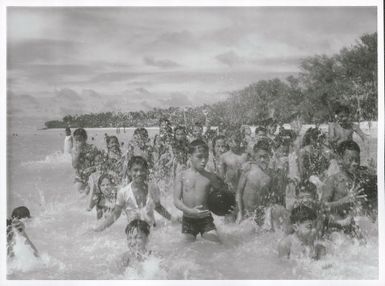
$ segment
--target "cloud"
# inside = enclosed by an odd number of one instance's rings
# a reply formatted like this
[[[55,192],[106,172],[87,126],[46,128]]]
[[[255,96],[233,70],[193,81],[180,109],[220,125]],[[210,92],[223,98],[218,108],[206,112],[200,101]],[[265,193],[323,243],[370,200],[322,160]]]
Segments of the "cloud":
[[[150,92],[146,89],[142,87],[141,88],[137,88],[134,90],[140,94],[145,95],[150,95]]]
[[[248,29],[247,25],[246,27],[242,25],[234,25],[210,31],[208,31],[202,38],[206,41],[211,41],[224,46],[228,47],[232,46],[233,47],[238,45],[241,40],[245,39],[248,34],[252,33],[252,29],[251,31],[247,30]]]
[[[96,83],[115,82],[124,81],[135,78],[140,77],[138,76],[149,75],[153,73],[139,72],[109,72],[107,73],[101,73],[93,77],[89,80],[85,81],[88,83]]]
[[[55,90],[55,94],[57,99],[66,101],[68,103],[72,103],[75,101],[81,101],[82,99],[79,94],[75,91],[69,88],[65,88],[61,89]]]
[[[301,58],[319,53],[331,55],[343,47],[354,44],[361,34],[375,32],[377,28],[377,7],[161,7],[11,7],[7,11],[7,85],[16,94],[8,95],[10,110],[46,116],[60,116],[64,113],[147,109],[154,107],[166,107],[170,105],[197,105],[222,99],[227,92],[240,89],[260,79],[284,78],[299,71],[298,64]]]
[[[220,62],[230,67],[232,67],[239,64],[243,62],[243,59],[237,55],[234,51],[230,51],[225,53],[217,55],[215,58]]]
[[[34,107],[39,105],[38,100],[34,97],[28,94],[24,94],[18,95],[15,94],[11,91],[9,91],[8,94],[8,103],[13,105],[22,107],[25,106],[32,106]]]
[[[144,57],[143,60],[144,63],[149,66],[153,66],[166,69],[169,68],[179,67],[180,65],[177,63],[173,61],[167,59],[163,60],[157,60],[152,57]]]
[[[152,105],[147,101],[141,101],[141,105],[145,108],[142,109],[146,110],[150,110],[155,107]]]
[[[68,83],[72,83],[74,81],[78,81],[82,80],[86,77],[88,78],[94,74],[95,74],[95,70],[101,70],[94,65],[90,65],[70,64],[35,64],[30,63],[26,64],[16,64],[11,67],[12,74],[7,77],[15,83],[21,84],[21,82],[30,81],[28,82],[38,83],[41,85],[56,85]]]
[[[23,64],[28,63],[47,62],[67,59],[74,59],[76,58],[75,54],[78,49],[80,44],[72,41],[65,40],[43,39],[25,39],[18,41],[7,41],[7,64],[11,69],[14,64],[23,63]]]
[[[156,39],[155,43],[158,44],[163,44],[182,45],[187,45],[192,46],[190,45],[196,46],[197,44],[196,38],[194,36],[191,31],[185,30],[181,30],[183,31],[175,32],[169,32],[163,33]]]
[[[10,91],[7,91],[7,112],[9,116],[18,115],[23,116],[39,114],[38,110],[40,109],[40,103],[38,99],[28,94],[16,94],[12,91],[8,90]]]
[[[288,66],[293,68],[293,71],[299,66],[301,61],[304,58],[294,56],[290,57],[284,56],[280,56],[282,57],[270,57],[250,60],[253,64],[265,66]]]
[[[95,91],[91,89],[84,89],[82,92],[82,96],[85,95],[83,96],[89,97],[95,99],[100,99],[101,97],[101,95]]]
[[[162,104],[168,107],[169,106],[177,107],[180,106],[189,106],[193,104],[191,100],[184,94],[180,92],[175,92],[171,94],[169,99],[163,100],[165,99],[161,99],[158,101],[162,102]]]

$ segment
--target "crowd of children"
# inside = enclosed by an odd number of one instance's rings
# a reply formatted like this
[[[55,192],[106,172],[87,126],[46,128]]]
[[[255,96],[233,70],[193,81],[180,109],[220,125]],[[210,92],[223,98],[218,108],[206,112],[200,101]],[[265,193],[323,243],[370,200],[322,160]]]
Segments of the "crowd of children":
[[[327,251],[321,241],[329,238],[331,233],[336,231],[365,240],[354,219],[357,214],[367,214],[376,219],[376,184],[367,184],[368,180],[376,181],[375,171],[360,166],[360,148],[351,135],[356,131],[363,140],[366,136],[349,118],[345,107],[336,111],[336,122],[330,124],[328,137],[317,127],[308,128],[302,137],[301,117],[297,114],[291,118],[290,128],[285,128],[272,118],[268,118],[255,128],[254,135],[250,126],[222,125],[215,129],[208,126],[205,131],[203,125],[198,122],[191,127],[178,125],[173,128],[171,122],[165,118],[160,119],[159,134],[151,141],[145,128],[137,128],[131,140],[125,143],[125,150],[121,152],[121,144],[117,137],[105,135],[106,151],[99,150],[87,142],[87,132],[81,128],[76,129],[69,140],[70,130],[66,130],[66,142],[71,142],[72,150],[66,145],[66,152],[71,153],[76,187],[79,191],[89,196],[88,212],[95,207],[99,224],[93,231],[100,232],[112,225],[124,212],[128,222],[126,230],[129,250],[122,263],[127,266],[131,260],[140,259],[149,253],[145,248],[151,228],[156,226],[154,210],[166,219],[181,224],[181,231],[187,241],[194,241],[199,233],[205,239],[221,243],[208,201],[212,190],[227,192],[234,196],[236,203],[226,210],[225,223],[253,222],[258,229],[269,231],[280,229],[287,235],[277,246],[280,257],[290,257],[298,253],[318,260]],[[173,190],[174,206],[182,212],[182,217],[173,217],[161,202]],[[160,181],[166,181],[167,190],[160,190]],[[10,227],[18,223],[6,222]],[[9,252],[13,249],[10,243]]]

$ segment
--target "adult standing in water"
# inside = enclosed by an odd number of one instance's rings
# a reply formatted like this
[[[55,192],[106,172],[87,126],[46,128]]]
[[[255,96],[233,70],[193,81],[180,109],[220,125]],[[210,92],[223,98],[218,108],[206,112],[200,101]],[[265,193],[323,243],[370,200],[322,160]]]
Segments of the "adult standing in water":
[[[155,177],[159,179],[162,178],[171,178],[172,156],[173,133],[170,121],[166,118],[161,118],[159,122],[159,134],[156,135],[154,139],[153,154],[153,160],[155,168]]]
[[[95,146],[87,143],[87,132],[83,128],[79,128],[74,131],[74,145],[72,151],[72,163],[73,167],[76,171],[76,175],[75,180],[76,189],[80,192],[84,192],[88,194],[90,189],[88,185],[89,176],[97,170],[103,159],[102,152],[98,150]]]
[[[73,146],[73,138],[71,133],[71,129],[68,127],[67,126],[65,130],[66,136],[64,140],[64,154],[71,154],[71,153]]]

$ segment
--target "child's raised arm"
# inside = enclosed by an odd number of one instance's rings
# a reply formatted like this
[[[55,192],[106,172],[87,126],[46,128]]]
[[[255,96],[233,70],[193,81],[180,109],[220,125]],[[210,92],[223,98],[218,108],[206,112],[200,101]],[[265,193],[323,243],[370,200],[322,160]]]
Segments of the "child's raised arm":
[[[278,247],[278,256],[281,258],[290,258],[291,241],[289,237],[286,237],[280,241]]]
[[[162,216],[168,220],[171,220],[172,216],[171,215],[161,203],[160,200],[160,191],[157,185],[153,184],[150,184],[149,187],[149,193],[155,205],[155,210]]]
[[[342,206],[346,204],[355,203],[356,199],[362,197],[363,195],[361,194],[360,187],[359,185],[355,186],[353,186],[351,190],[349,190],[347,195],[335,201],[332,201],[335,192],[334,177],[330,177],[326,181],[322,192],[321,201],[328,210],[332,211],[336,210]]]
[[[238,210],[238,212],[236,222],[239,223],[242,221],[244,209],[243,211],[243,199],[242,201],[244,189],[246,185],[247,180],[247,176],[248,172],[249,171],[245,170],[243,171],[242,171],[239,182],[237,187],[236,194],[236,200],[239,212]]]
[[[184,212],[188,212],[189,210],[189,208],[183,203],[182,198],[182,190],[183,186],[182,181],[183,175],[182,177],[183,172],[180,172],[177,176],[175,180],[174,189],[174,203],[175,207]]]
[[[226,165],[223,158],[223,154],[222,154],[219,159],[218,168],[218,172],[219,176],[223,179],[225,179],[226,171]]]
[[[352,128],[354,132],[355,131],[358,134],[361,139],[361,140],[365,142],[366,138],[367,135],[362,131],[358,124],[353,124]]]
[[[339,138],[335,138],[335,124],[334,122],[330,122],[328,126],[328,137],[330,146],[333,146],[334,144],[338,139]]]
[[[96,174],[94,173],[90,175],[88,182],[88,184],[90,188],[90,200],[89,205],[87,209],[87,211],[91,211],[95,205],[96,205],[99,198],[97,194],[97,185]]]
[[[75,141],[73,145],[72,153],[72,167],[76,169],[78,167],[81,150],[80,149],[80,145]]]
[[[100,226],[94,229],[95,232],[100,232],[104,230],[110,226],[120,217],[123,207],[119,205],[116,204],[113,210],[110,215],[106,218]]]

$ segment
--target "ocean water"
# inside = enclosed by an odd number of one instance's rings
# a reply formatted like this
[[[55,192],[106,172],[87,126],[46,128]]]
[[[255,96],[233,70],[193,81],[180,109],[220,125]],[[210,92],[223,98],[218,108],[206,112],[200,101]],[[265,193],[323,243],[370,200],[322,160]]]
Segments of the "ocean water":
[[[74,171],[71,166],[71,157],[62,153],[64,137],[63,130],[18,131],[15,127],[7,134],[7,214],[9,215],[14,207],[25,205],[30,209],[32,217],[26,224],[26,232],[41,254],[40,258],[35,258],[21,243],[16,250],[18,257],[7,261],[7,279],[212,279],[378,279],[378,234],[377,223],[370,222],[365,218],[359,218],[359,223],[366,234],[368,244],[359,246],[358,242],[341,239],[329,245],[328,255],[322,261],[313,261],[306,259],[281,260],[277,258],[277,243],[283,236],[281,232],[269,233],[255,232],[253,226],[247,223],[239,225],[225,224],[221,217],[215,217],[215,223],[223,241],[221,245],[199,239],[190,245],[182,244],[181,225],[172,224],[157,216],[158,225],[151,233],[149,247],[154,254],[135,269],[129,268],[123,273],[117,273],[113,266],[114,262],[127,250],[124,229],[127,222],[123,214],[116,223],[102,233],[93,233],[88,230],[97,224],[95,210],[87,213],[88,198],[80,196],[73,187]],[[115,129],[88,129],[89,141],[100,148],[104,147],[104,133],[118,136],[121,141],[127,142],[134,132],[131,128],[117,135]],[[370,129],[363,129],[371,138],[365,143],[360,143],[362,150],[362,163],[370,157],[376,159],[376,127]],[[174,214],[181,214],[172,204],[172,190],[163,190],[162,203]],[[157,130],[150,130],[150,135],[154,135]]]

